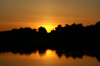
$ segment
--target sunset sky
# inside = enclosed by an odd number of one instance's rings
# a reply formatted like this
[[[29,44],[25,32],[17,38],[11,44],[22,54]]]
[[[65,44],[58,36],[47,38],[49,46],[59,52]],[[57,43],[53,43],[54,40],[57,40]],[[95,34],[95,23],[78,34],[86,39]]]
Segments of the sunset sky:
[[[33,29],[35,28],[38,29],[38,27],[42,26],[46,28],[49,33],[50,31],[50,30],[54,29],[57,25],[61,24],[63,27],[65,24],[69,24],[70,25],[74,23],[75,23],[77,24],[82,23],[84,27],[85,26],[97,23],[99,20],[100,22],[100,0],[0,0],[0,31],[10,30],[14,28],[19,29],[21,27],[29,27]]]

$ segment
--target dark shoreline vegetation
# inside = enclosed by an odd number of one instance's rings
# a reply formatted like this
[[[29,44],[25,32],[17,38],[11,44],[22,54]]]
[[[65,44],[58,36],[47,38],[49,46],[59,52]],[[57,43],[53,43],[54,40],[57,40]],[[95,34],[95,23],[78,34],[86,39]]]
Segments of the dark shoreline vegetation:
[[[73,54],[74,53],[78,51],[80,51],[80,54],[82,53],[82,55],[86,54],[87,55],[95,57],[100,61],[100,52],[99,54],[100,49],[99,44],[100,46],[100,22],[98,22],[94,25],[87,26],[85,27],[81,25],[83,24],[76,24],[68,25],[67,23],[65,27],[63,27],[60,25],[59,25],[54,29],[56,30],[52,30],[51,33],[47,33],[46,29],[43,27],[39,27],[38,31],[35,29],[27,28],[13,29],[10,31],[8,31],[0,32],[0,52],[8,52],[10,51],[15,53],[19,52],[20,53],[29,53],[27,52],[31,53],[34,50],[44,50],[48,49],[48,48],[53,50],[57,50],[61,51],[61,54],[58,54],[58,56],[61,55],[63,50],[66,50],[70,52],[70,50]],[[89,53],[84,53],[84,51],[86,51]],[[79,54],[77,55],[75,56],[77,57]]]

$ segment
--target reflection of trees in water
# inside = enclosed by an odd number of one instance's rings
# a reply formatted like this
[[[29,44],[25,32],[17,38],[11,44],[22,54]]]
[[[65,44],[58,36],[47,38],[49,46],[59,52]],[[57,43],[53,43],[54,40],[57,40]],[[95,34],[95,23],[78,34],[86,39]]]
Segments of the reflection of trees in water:
[[[58,56],[60,57],[64,54],[66,57],[67,58],[71,57],[75,59],[77,58],[81,58],[82,59],[84,55],[91,57],[96,57],[99,62],[100,60],[100,53],[95,51],[94,52],[92,51],[79,51],[81,52],[77,51],[73,51],[69,52],[57,52]]]
[[[59,50],[55,50],[56,52],[56,54],[60,59],[63,55],[67,57],[66,58],[72,57],[73,59],[80,58],[81,58],[82,60],[83,56],[87,55],[86,56],[92,57],[96,57],[97,60],[100,61],[100,53],[97,51],[71,51],[73,50],[69,51],[71,50],[67,51],[66,50],[62,51],[64,50],[57,51]],[[25,55],[23,54],[27,55],[31,55],[31,53],[36,53],[38,51],[36,50],[32,50],[30,51],[9,51],[7,52],[12,52],[14,54],[20,53],[20,55]],[[38,52],[40,56],[45,56],[46,54],[46,50],[39,50],[39,52]],[[3,53],[8,51],[0,51],[0,53]],[[51,51],[52,51],[52,50],[51,49]]]

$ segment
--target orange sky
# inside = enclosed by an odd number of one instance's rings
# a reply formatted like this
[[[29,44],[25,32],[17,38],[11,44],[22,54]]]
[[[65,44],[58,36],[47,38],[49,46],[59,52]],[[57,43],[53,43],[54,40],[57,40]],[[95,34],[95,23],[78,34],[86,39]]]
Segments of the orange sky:
[[[38,29],[38,27],[42,26],[46,28],[49,33],[50,31],[50,30],[54,29],[57,25],[61,24],[63,27],[65,24],[69,24],[69,25],[73,23],[81,23],[85,26],[87,25],[94,24],[99,21],[100,21],[100,0],[0,0],[0,31],[10,30],[14,28],[27,27],[31,27],[33,30],[34,28]]]

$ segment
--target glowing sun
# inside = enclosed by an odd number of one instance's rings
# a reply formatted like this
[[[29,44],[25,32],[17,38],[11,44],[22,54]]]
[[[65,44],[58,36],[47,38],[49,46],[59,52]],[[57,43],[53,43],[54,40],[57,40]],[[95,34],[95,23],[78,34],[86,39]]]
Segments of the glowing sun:
[[[52,31],[51,30],[55,29],[54,28],[54,26],[50,25],[44,25],[44,26],[48,33]]]

